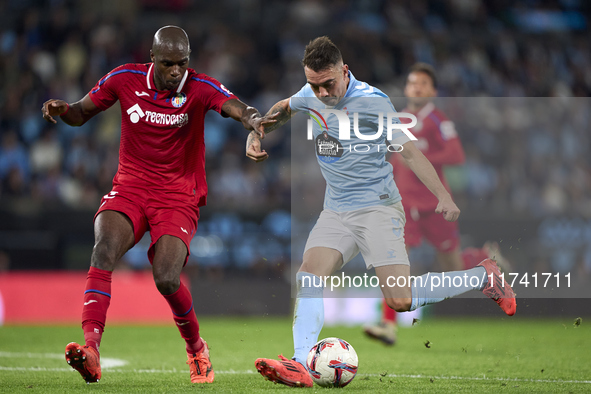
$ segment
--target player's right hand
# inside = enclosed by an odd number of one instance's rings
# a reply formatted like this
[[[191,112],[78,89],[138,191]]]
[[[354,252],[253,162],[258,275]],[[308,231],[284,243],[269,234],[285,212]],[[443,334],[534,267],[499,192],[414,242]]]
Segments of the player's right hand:
[[[436,213],[441,213],[446,221],[453,222],[459,218],[460,214],[460,210],[454,202],[449,194],[448,194],[441,199],[440,199],[438,204],[435,210]]]
[[[54,116],[58,116],[64,113],[68,110],[68,103],[62,100],[56,99],[50,99],[43,104],[42,109],[43,118],[47,121],[55,124],[58,122],[54,118]]]
[[[266,160],[269,156],[265,150],[261,150],[261,144],[260,137],[258,133],[253,130],[248,136],[247,140],[246,149],[246,156],[252,160],[256,162],[260,162]]]

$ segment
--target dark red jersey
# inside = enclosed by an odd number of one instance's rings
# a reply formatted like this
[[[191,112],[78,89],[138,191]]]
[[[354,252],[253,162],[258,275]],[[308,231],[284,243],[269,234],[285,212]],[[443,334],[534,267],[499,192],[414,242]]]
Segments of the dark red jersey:
[[[417,125],[410,130],[417,139],[414,143],[433,165],[441,181],[448,191],[450,190],[444,176],[443,165],[458,165],[463,163],[465,156],[454,125],[443,112],[436,108],[433,103],[429,103],[416,113],[404,108],[403,112],[413,113],[417,118]],[[400,154],[391,154],[390,161],[393,166],[394,179],[402,197],[402,201],[405,208],[413,207],[420,211],[427,211],[434,210],[438,204],[438,200],[410,169],[402,163],[403,159]],[[400,120],[408,124],[404,118]]]
[[[188,68],[177,90],[156,90],[153,77],[153,63],[145,64],[127,64],[116,68],[101,79],[88,95],[99,109],[106,110],[119,99],[122,119],[118,170],[112,185],[136,186],[154,190],[195,194],[198,198],[198,206],[205,205],[207,193],[205,170],[204,115],[210,108],[221,113],[222,106],[228,99],[238,99],[231,92],[215,79]]]

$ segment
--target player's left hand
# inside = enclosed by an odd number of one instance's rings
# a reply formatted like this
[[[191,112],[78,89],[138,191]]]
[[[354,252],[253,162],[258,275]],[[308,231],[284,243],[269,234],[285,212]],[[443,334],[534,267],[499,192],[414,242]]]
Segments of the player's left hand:
[[[459,209],[453,201],[449,194],[442,198],[439,202],[435,210],[436,213],[442,213],[445,220],[451,222],[456,221],[459,217],[460,213]]]

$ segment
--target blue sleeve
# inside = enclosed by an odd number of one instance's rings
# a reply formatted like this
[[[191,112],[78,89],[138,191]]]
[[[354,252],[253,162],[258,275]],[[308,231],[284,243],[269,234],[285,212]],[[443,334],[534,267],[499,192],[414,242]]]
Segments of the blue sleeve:
[[[298,92],[291,96],[289,103],[290,108],[293,113],[305,110],[309,106],[309,97],[315,97],[311,89],[307,83],[305,86],[301,88]]]

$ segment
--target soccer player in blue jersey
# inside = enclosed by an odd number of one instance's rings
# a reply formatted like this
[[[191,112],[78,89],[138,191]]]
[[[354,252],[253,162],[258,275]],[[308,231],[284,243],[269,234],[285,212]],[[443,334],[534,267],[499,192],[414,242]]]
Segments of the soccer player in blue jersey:
[[[379,127],[393,121],[384,114],[396,112],[387,96],[378,89],[356,79],[343,61],[340,51],[328,37],[319,37],[308,43],[302,62],[307,83],[298,93],[277,103],[268,111],[265,132],[271,132],[287,122],[297,112],[336,115],[322,117],[326,124],[312,125],[318,162],[327,184],[323,210],[308,237],[302,263],[296,277],[297,291],[293,326],[294,356],[291,360],[279,355],[280,360],[258,358],[255,363],[257,370],[268,380],[290,386],[312,387],[312,380],[305,365],[308,352],[317,341],[324,320],[323,299],[323,278],[331,275],[361,252],[368,269],[374,267],[387,305],[398,312],[408,311],[474,290],[480,290],[495,300],[508,315],[514,315],[516,307],[514,293],[507,283],[494,279],[501,274],[494,261],[489,258],[470,270],[441,273],[429,273],[400,285],[399,278],[410,278],[410,268],[404,241],[405,217],[400,195],[393,178],[391,165],[385,160],[386,126],[378,136]],[[389,143],[403,148],[398,150],[405,163],[438,199],[436,210],[448,221],[456,221],[461,213],[430,163],[411,141],[408,135],[399,130],[389,136]],[[258,162],[266,159],[268,155],[261,147],[260,137],[252,132],[247,139],[247,156]],[[337,110],[358,115],[357,129],[352,126],[347,140],[342,138]],[[372,150],[361,154],[367,145],[369,136],[374,136]],[[363,149],[355,150],[356,145],[364,145]]]

